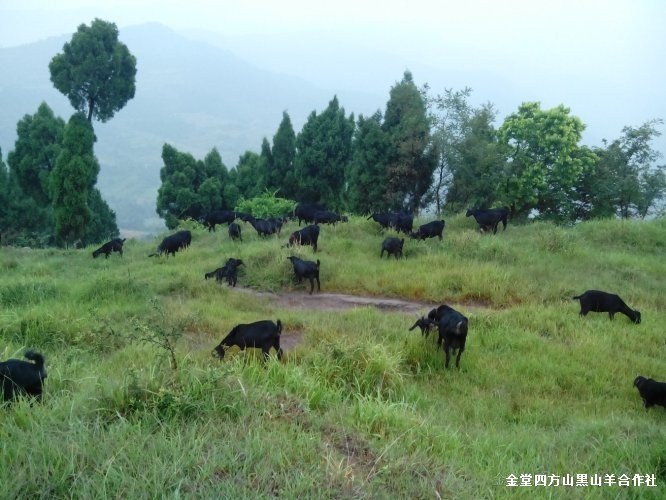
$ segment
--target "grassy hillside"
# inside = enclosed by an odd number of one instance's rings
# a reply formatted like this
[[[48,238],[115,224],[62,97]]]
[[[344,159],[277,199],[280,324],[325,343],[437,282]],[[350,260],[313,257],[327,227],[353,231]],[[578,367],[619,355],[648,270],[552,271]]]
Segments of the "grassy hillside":
[[[275,496],[317,498],[492,498],[514,497],[599,498],[618,497],[663,498],[666,493],[666,411],[660,407],[645,410],[631,381],[639,374],[666,381],[664,326],[666,322],[666,221],[601,221],[566,229],[546,224],[512,225],[495,236],[480,236],[471,218],[447,218],[444,241],[405,241],[405,259],[378,259],[383,236],[374,222],[358,218],[336,228],[322,227],[318,252],[282,247],[296,223],[290,223],[279,238],[259,239],[250,225],[244,225],[244,243],[231,243],[223,227],[213,234],[194,227],[192,247],[173,258],[147,258],[159,242],[127,241],[124,258],[91,259],[93,247],[83,250],[35,250],[5,247],[0,250],[0,358],[21,357],[25,347],[45,353],[49,373],[43,405],[24,402],[1,408],[0,451],[2,497],[142,498],[151,497],[253,498]],[[442,351],[436,351],[433,339],[408,330],[416,315],[364,306],[341,310],[285,308],[264,295],[218,285],[202,277],[232,256],[245,260],[238,286],[262,291],[306,293],[306,285],[294,283],[288,255],[321,260],[322,291],[423,301],[423,313],[435,304],[450,303],[470,318],[470,331],[460,370],[444,368]],[[223,363],[211,357],[211,350],[237,323],[279,318],[284,324],[285,360],[262,365],[260,353],[232,348]],[[510,474],[567,475],[654,474],[657,486],[507,487]],[[570,297],[591,288],[618,292],[630,306],[641,310],[644,322],[636,326],[619,313],[613,322],[598,312],[579,319],[579,305]],[[178,368],[171,368],[165,342],[172,344]]]

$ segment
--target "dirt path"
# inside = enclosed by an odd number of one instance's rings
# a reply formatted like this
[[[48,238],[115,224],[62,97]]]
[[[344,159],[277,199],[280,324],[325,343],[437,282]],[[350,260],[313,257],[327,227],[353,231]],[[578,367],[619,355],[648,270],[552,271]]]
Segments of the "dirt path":
[[[335,293],[314,293],[310,295],[306,292],[283,292],[277,293],[256,291],[248,288],[238,287],[234,290],[257,297],[263,298],[267,301],[279,307],[288,308],[304,308],[325,311],[332,311],[350,309],[356,307],[375,307],[383,310],[416,314],[424,314],[440,304],[428,302],[418,302],[392,298],[363,296]],[[453,307],[460,307],[464,309],[489,309],[486,305],[479,303],[468,303],[464,304],[449,304]]]

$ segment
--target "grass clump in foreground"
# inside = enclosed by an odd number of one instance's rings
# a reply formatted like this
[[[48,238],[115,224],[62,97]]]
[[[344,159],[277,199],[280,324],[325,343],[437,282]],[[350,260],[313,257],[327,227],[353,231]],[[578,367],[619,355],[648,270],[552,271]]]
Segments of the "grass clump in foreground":
[[[4,497],[134,497],[166,496],[251,498],[272,496],[400,498],[459,497],[663,498],[666,491],[666,414],[661,407],[645,411],[631,381],[638,374],[666,379],[663,361],[666,275],[664,220],[592,222],[566,229],[544,223],[510,227],[494,236],[480,236],[470,218],[447,219],[444,241],[405,241],[405,260],[378,259],[383,235],[372,221],[356,218],[335,228],[322,226],[319,252],[282,246],[296,225],[290,222],[280,238],[259,239],[248,226],[242,244],[230,242],[224,230],[213,233],[195,229],[191,248],[170,259],[146,258],[157,242],[127,241],[123,258],[92,260],[89,249],[60,251],[1,248],[0,358],[20,357],[25,346],[45,353],[49,372],[43,404],[18,403],[2,408],[0,482]],[[459,370],[445,370],[434,340],[407,330],[417,315],[364,307],[335,311],[286,308],[268,298],[202,279],[231,256],[244,259],[238,285],[263,291],[308,293],[294,281],[288,254],[321,261],[322,291],[397,297],[431,304],[452,303],[470,318],[470,332]],[[284,325],[285,362],[262,364],[260,351],[232,349],[221,364],[210,351],[235,324],[279,317]],[[509,474],[607,474],[655,474],[657,487],[506,487]],[[634,325],[620,314],[612,323],[604,313],[578,318],[579,303],[570,299],[590,287],[616,292],[643,314],[643,324]]]

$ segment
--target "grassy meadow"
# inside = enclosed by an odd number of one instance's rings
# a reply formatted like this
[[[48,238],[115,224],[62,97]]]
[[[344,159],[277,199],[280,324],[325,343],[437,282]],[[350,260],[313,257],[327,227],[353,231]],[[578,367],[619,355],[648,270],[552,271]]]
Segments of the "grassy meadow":
[[[76,250],[0,248],[0,358],[21,357],[28,347],[44,353],[49,374],[42,404],[21,401],[0,408],[0,498],[9,498],[369,498],[666,498],[666,410],[658,406],[646,411],[632,382],[638,374],[666,381],[666,220],[588,222],[569,229],[542,223],[510,226],[496,235],[480,235],[472,218],[447,217],[444,240],[405,241],[405,259],[379,259],[382,235],[377,224],[358,217],[336,227],[322,226],[317,255],[309,247],[288,249],[283,246],[296,223],[289,222],[279,238],[259,239],[251,226],[242,223],[244,243],[230,242],[225,225],[212,234],[194,225],[192,247],[171,258],[147,258],[160,241],[127,240],[123,257],[91,258],[94,247]],[[322,291],[404,299],[429,305],[450,304],[469,317],[469,335],[460,370],[444,368],[444,353],[417,331],[408,332],[417,315],[371,307],[334,310],[286,308],[265,297],[202,278],[231,257],[242,258],[237,287],[260,291],[308,293],[309,284],[295,284],[288,254],[321,261]],[[237,324],[279,317],[283,323],[286,358],[262,364],[260,351],[231,349],[222,363],[210,351]],[[506,486],[510,474],[573,476],[654,474],[657,486]],[[570,297],[592,288],[615,292],[643,314],[640,326],[619,313],[612,322],[604,312],[578,318],[579,304]]]

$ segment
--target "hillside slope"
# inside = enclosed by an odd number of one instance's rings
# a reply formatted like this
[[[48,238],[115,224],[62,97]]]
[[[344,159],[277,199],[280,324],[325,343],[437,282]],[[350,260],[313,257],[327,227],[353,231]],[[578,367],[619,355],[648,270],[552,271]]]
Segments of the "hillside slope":
[[[147,258],[160,241],[127,241],[123,258],[92,259],[91,250],[37,250],[3,247],[0,256],[3,279],[0,285],[0,360],[21,356],[25,347],[44,353],[49,373],[43,405],[24,402],[3,408],[1,463],[21,463],[21,467],[0,467],[0,482],[7,497],[124,497],[166,496],[249,498],[275,496],[315,498],[599,498],[618,497],[663,498],[666,491],[666,411],[660,407],[645,410],[632,382],[638,374],[666,381],[663,326],[666,321],[666,221],[598,221],[567,229],[546,224],[512,225],[495,236],[481,236],[472,220],[461,215],[447,220],[444,241],[405,241],[405,259],[379,259],[382,234],[374,222],[356,217],[337,227],[323,227],[316,255],[310,248],[284,248],[284,242],[297,225],[290,221],[280,237],[260,238],[245,224],[242,243],[231,242],[223,227],[213,234],[192,225],[192,245],[171,258]],[[418,314],[387,306],[328,309],[324,292],[301,306],[273,300],[271,294],[307,294],[306,285],[294,282],[288,254],[321,261],[322,291],[418,301],[425,305],[451,303],[469,318],[469,335],[460,370],[444,368],[443,352],[416,331],[408,331]],[[285,360],[262,363],[260,352],[231,348],[221,363],[210,352],[236,324],[281,319]],[[578,315],[579,304],[570,298],[591,287],[615,292],[643,314],[638,326],[619,313],[613,322],[604,314]],[[244,260],[236,290],[203,277],[231,256]],[[537,474],[559,482],[561,486],[535,486]],[[511,476],[521,481],[529,476],[531,486],[507,487]],[[593,486],[596,477],[604,481],[613,474],[614,485]],[[627,487],[617,483],[623,474],[631,481]]]

